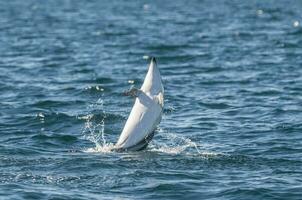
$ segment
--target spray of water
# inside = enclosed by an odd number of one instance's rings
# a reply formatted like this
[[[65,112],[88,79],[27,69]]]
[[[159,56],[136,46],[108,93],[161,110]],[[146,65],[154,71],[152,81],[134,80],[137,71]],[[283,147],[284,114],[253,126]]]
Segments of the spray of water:
[[[80,118],[85,120],[85,124],[81,134],[85,137],[84,138],[94,143],[95,147],[84,150],[87,152],[110,152],[114,145],[111,143],[107,143],[105,135],[105,125],[106,113],[104,107],[104,102],[103,97],[99,98],[95,104],[88,105],[89,113],[91,113],[91,110],[100,110],[102,118],[101,121],[96,121],[95,116],[94,114],[89,114],[82,117]]]
[[[155,152],[159,152],[171,154],[178,154],[182,153],[195,151],[195,153],[199,154],[203,154],[199,148],[200,145],[192,141],[191,139],[180,136],[178,134],[167,132],[166,133],[163,129],[159,130],[159,134],[160,140],[154,140],[152,144],[150,145],[151,149],[150,150]]]

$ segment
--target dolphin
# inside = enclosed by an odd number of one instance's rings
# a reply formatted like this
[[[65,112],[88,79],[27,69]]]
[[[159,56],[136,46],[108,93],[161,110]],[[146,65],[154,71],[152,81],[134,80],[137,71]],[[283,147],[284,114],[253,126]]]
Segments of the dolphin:
[[[160,122],[162,117],[164,102],[164,90],[160,73],[159,69],[157,68],[157,64],[156,59],[152,56],[147,74],[144,80],[143,84],[140,89],[133,88],[126,92],[125,95],[131,96],[135,97],[135,102],[133,107],[127,120],[120,136],[114,148],[115,151],[136,151],[141,150],[146,148],[152,139],[154,135],[155,130],[157,126]]]

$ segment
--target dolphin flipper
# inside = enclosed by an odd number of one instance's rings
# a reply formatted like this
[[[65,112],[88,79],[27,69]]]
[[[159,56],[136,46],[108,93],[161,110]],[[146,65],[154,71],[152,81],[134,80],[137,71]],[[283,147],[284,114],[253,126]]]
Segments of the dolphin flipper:
[[[142,92],[140,89],[134,87],[133,86],[130,90],[126,91],[123,93],[125,96],[138,97],[139,93]]]

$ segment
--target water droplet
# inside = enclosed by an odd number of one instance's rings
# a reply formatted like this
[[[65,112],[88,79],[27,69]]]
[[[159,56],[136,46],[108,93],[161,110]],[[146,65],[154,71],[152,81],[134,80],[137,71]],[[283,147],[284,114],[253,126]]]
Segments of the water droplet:
[[[104,91],[104,89],[99,86],[96,86],[96,90],[100,91]]]
[[[134,84],[134,80],[128,80],[128,83],[133,84]]]
[[[293,25],[294,27],[298,27],[299,25],[299,21],[294,21]]]
[[[38,113],[37,116],[43,118],[45,117],[43,113]]]
[[[41,112],[36,115],[40,120],[41,123],[44,123],[45,121],[45,115]]]
[[[258,11],[257,9],[257,14],[260,15],[264,14],[263,13],[263,10],[259,9]]]
[[[88,90],[89,90],[93,87],[90,86],[88,86],[83,89]]]
[[[144,4],[143,7],[144,10],[149,10],[150,6],[149,4]]]

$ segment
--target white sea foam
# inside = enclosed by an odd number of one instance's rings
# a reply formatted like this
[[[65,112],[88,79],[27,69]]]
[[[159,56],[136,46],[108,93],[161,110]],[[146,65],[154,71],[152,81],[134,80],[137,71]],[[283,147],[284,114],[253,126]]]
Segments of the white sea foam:
[[[114,144],[113,143],[110,143],[101,145],[97,144],[95,147],[86,149],[85,148],[84,152],[89,153],[109,153],[113,152],[112,149],[114,148]]]
[[[177,134],[164,132],[163,130],[160,130],[160,137],[162,137],[162,140],[163,142],[154,141],[150,146],[150,151],[160,152],[165,153],[172,154],[176,154],[185,153],[190,147],[190,153],[192,148],[197,154],[201,154],[201,152],[198,146],[201,146],[199,145],[191,140],[191,139],[180,136]]]

